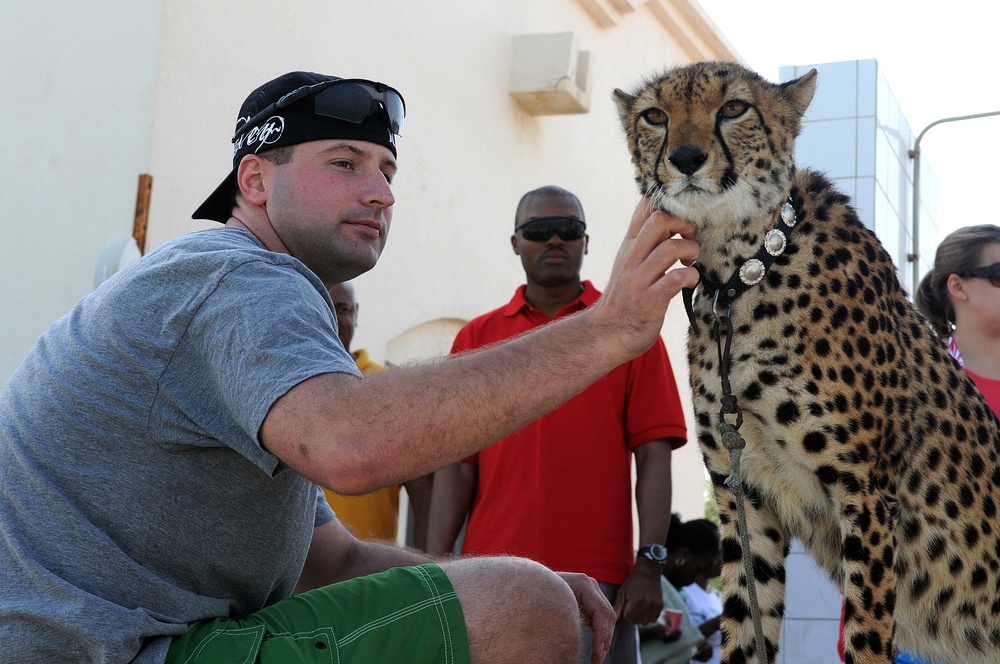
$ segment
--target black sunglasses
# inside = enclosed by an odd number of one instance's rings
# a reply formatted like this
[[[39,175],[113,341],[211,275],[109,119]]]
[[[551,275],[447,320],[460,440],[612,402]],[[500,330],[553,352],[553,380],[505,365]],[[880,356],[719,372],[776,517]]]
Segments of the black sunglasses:
[[[995,263],[990,265],[974,268],[960,272],[954,273],[958,276],[964,278],[984,278],[989,280],[992,286],[1000,288],[1000,263]]]
[[[247,131],[272,114],[310,96],[315,95],[314,112],[319,115],[356,124],[360,124],[375,113],[382,113],[387,126],[393,134],[401,136],[405,112],[405,104],[401,95],[397,90],[382,83],[361,79],[338,79],[301,87],[283,95],[280,99],[253,116],[239,127],[232,139],[233,144]]]
[[[555,232],[564,242],[579,240],[585,236],[586,224],[578,219],[567,217],[545,217],[528,221],[516,226],[515,231],[521,230],[523,239],[534,242],[547,242]]]

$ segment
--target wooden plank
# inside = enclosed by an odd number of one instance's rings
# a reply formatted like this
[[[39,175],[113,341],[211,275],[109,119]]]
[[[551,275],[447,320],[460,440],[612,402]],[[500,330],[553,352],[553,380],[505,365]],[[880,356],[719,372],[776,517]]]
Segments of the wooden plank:
[[[145,254],[146,231],[147,229],[152,183],[152,175],[148,174],[140,174],[138,180],[137,195],[135,209],[133,232],[133,236],[139,249],[141,255]]]

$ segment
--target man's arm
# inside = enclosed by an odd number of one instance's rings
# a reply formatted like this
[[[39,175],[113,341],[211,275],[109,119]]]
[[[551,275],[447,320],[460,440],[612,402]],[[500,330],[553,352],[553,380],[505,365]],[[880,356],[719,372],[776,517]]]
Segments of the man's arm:
[[[457,462],[437,471],[434,475],[434,483],[430,503],[426,551],[433,555],[444,555],[451,553],[458,535],[471,508],[478,480],[478,465],[464,462]]]
[[[429,474],[407,481],[404,484],[414,516],[413,532],[414,536],[414,547],[420,550],[427,550],[426,542],[427,538],[428,521],[430,512],[434,474]]]
[[[394,567],[416,565],[432,562],[430,558],[410,549],[406,549],[383,543],[357,540],[336,518],[314,529],[313,536],[302,573],[295,588],[295,594],[341,581],[387,570]]]
[[[660,332],[668,301],[684,287],[696,286],[699,274],[692,268],[667,270],[680,260],[688,265],[697,258],[697,245],[691,240],[670,237],[677,233],[693,234],[693,227],[661,212],[651,213],[648,201],[641,200],[617,257],[612,276],[602,298],[590,308],[511,340],[435,362],[401,368],[360,380],[344,374],[323,374],[300,382],[272,405],[258,433],[265,448],[304,476],[341,493],[357,494],[422,475],[466,457],[546,413],[617,366],[648,350]]]
[[[676,439],[659,439],[639,446],[634,452],[636,464],[636,499],[639,521],[639,546],[664,542],[670,524],[672,501],[672,483],[671,479],[672,451]],[[663,602],[660,581],[663,567],[643,557],[638,557],[633,570],[620,589],[616,598],[615,609],[629,621],[638,624],[653,623],[663,609]]]

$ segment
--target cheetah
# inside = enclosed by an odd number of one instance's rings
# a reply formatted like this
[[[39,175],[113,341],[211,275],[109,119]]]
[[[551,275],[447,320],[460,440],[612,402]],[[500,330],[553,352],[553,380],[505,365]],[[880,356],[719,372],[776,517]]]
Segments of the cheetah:
[[[790,83],[774,84],[736,63],[707,62],[671,69],[629,93],[613,92],[641,192],[662,210],[693,223],[701,250],[697,265],[703,277],[690,308],[688,355],[698,440],[718,502],[723,536],[723,662],[775,662],[784,608],[785,562],[792,539],[796,537],[845,594],[847,663],[892,663],[896,647],[939,661],[978,664],[1000,661],[1000,425],[983,398],[906,296],[892,260],[873,233],[861,223],[849,199],[821,173],[795,167],[792,147],[818,82],[815,69]],[[750,609],[736,503],[728,483],[732,460],[719,429],[723,421],[746,442],[739,459],[750,553],[763,630],[764,658],[759,657]]]

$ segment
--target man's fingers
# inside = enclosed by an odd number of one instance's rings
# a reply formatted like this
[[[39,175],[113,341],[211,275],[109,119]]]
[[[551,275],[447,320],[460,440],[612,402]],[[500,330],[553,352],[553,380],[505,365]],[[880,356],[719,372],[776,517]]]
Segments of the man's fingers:
[[[659,265],[666,264],[667,268],[678,262],[686,266],[693,264],[697,259],[700,253],[700,247],[695,241],[688,239],[675,237],[661,242],[654,247],[647,259],[655,261]]]
[[[699,248],[694,239],[696,230],[693,225],[654,208],[647,199],[641,199],[636,205],[627,234],[618,251],[611,276],[602,298],[592,308],[597,320],[609,329],[620,333],[618,338],[624,355],[633,358],[650,347],[663,324],[663,316],[670,300],[684,288],[696,286],[699,278],[697,271],[687,267],[677,268],[677,264],[689,266],[698,258]],[[620,615],[627,602],[617,601],[614,608]]]
[[[631,238],[637,237],[643,228],[650,226],[659,233],[666,233],[666,238],[676,234],[687,239],[694,239],[695,233],[695,226],[654,207],[648,198],[643,197],[638,202],[632,216],[626,237]]]
[[[592,628],[592,664],[601,664],[605,659],[610,649],[614,631],[614,622],[612,621],[599,628],[596,627]]]
[[[593,636],[592,641],[592,664],[602,664],[611,646],[616,620],[616,612],[612,611],[609,604],[605,603],[591,617],[592,624],[591,628]]]
[[[693,288],[698,285],[701,276],[696,267],[681,267],[669,270],[663,275],[662,280],[671,297],[684,288]]]
[[[655,211],[647,218],[633,242],[629,252],[630,261],[654,271],[662,273],[677,262],[690,266],[698,257],[701,249],[694,239],[695,227],[689,223],[660,211]]]
[[[592,645],[593,656],[592,663],[599,664],[603,661],[610,647],[618,614],[604,596],[595,580],[584,574],[559,572],[557,574],[569,585],[576,597],[584,621],[591,629],[593,634]]]
[[[679,218],[668,214],[665,212],[658,210],[651,213],[649,217],[649,222],[659,231],[668,234],[668,236],[679,235],[683,238],[690,240],[694,240],[696,229],[694,225]]]
[[[648,198],[642,197],[637,204],[632,216],[628,229],[626,233],[626,238],[634,238],[638,236],[646,221],[655,210]]]

